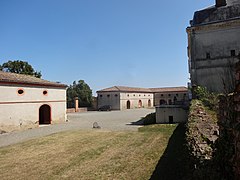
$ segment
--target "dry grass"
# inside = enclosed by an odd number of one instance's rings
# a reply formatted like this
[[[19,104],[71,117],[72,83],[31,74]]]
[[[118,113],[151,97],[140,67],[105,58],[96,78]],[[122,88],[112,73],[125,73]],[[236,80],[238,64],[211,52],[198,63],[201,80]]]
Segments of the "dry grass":
[[[3,148],[0,148],[0,174],[1,180],[6,179],[112,179],[129,179],[133,180],[146,179],[150,178],[154,170],[168,143],[168,141],[176,126],[168,125],[155,125],[142,128],[139,132],[119,132],[91,131],[77,131],[60,133],[45,137],[28,141],[23,143]]]

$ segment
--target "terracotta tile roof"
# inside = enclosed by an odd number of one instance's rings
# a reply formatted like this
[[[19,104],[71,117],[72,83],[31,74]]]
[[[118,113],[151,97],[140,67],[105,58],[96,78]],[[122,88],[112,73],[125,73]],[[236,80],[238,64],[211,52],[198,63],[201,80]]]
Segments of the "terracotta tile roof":
[[[175,87],[159,88],[140,88],[132,87],[118,86],[114,86],[109,88],[108,88],[97,91],[97,93],[104,92],[137,92],[150,93],[154,93],[171,92],[186,92],[188,89],[185,87]]]
[[[185,87],[166,87],[162,88],[150,88],[153,93],[157,93],[172,92],[186,92],[189,90]]]
[[[116,86],[108,88],[101,90],[96,92],[138,92],[151,93],[151,90],[148,88],[141,88],[131,87],[119,86]]]
[[[0,71],[0,83],[9,84],[19,84],[26,85],[37,86],[54,87],[65,88],[68,86],[60,83],[52,82],[38,78],[29,75],[25,75],[19,74],[6,72]]]

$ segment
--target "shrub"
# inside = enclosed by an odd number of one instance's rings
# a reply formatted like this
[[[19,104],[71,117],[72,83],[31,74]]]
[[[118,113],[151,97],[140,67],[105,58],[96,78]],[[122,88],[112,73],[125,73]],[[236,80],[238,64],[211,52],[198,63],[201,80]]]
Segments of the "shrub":
[[[208,91],[206,87],[197,86],[197,87],[194,92],[196,95],[197,99],[201,100],[203,102],[204,106],[205,106],[212,110],[217,110],[218,104],[218,95],[216,93],[210,92]]]
[[[143,124],[145,125],[156,124],[156,113],[152,113],[150,114],[149,114],[143,118]]]

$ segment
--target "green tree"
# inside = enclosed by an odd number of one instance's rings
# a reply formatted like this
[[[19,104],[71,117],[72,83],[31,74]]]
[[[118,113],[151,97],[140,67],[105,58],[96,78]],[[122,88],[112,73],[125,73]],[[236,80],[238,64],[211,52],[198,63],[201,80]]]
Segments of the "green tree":
[[[7,72],[22,74],[34,76],[38,78],[41,78],[42,75],[41,72],[39,72],[35,71],[33,67],[27,62],[25,61],[18,60],[14,61],[10,61],[6,62],[1,65],[0,66],[0,70]]]
[[[92,91],[87,83],[86,84],[84,80],[79,80],[78,82],[74,81],[73,84],[68,87],[67,92],[67,104],[68,108],[73,108],[74,106],[74,101],[75,97],[78,97],[79,101],[79,106],[82,107],[91,107],[92,105]]]

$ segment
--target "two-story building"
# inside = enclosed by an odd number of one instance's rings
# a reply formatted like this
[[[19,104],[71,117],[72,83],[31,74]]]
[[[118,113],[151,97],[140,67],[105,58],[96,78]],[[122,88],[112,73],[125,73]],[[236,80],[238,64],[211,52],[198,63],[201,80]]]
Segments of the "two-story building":
[[[98,108],[102,107],[103,106],[110,105],[113,110],[135,109],[136,108],[151,108],[155,106],[162,105],[182,104],[186,103],[189,99],[188,98],[188,89],[185,87],[180,87],[158,88],[139,88],[133,87],[117,86],[116,86],[108,88],[97,91],[98,97]]]
[[[192,85],[199,85],[207,88],[208,90],[216,92],[232,92],[234,87],[234,75],[233,71],[235,64],[238,60],[238,56],[240,52],[240,1],[239,0],[216,0],[216,4],[212,6],[195,12],[193,19],[190,21],[190,25],[187,29],[188,37],[188,45],[189,69],[191,81]]]

